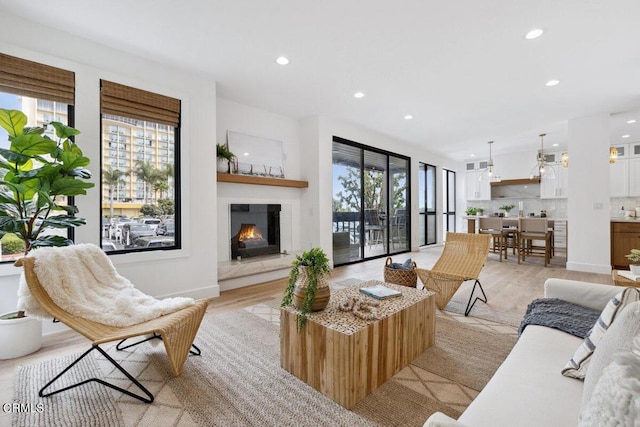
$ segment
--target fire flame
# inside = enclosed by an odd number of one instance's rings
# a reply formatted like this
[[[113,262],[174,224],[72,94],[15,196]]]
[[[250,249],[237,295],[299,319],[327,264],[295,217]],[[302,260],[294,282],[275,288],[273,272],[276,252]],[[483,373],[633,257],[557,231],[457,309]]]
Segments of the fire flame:
[[[244,227],[239,231],[238,236],[238,240],[240,241],[253,240],[251,239],[261,240],[264,238],[256,226],[251,225],[251,226]]]

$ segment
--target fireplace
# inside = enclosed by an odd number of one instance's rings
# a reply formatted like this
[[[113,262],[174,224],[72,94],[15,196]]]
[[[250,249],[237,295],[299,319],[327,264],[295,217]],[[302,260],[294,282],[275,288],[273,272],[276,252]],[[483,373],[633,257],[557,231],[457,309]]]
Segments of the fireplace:
[[[280,253],[280,217],[281,205],[277,204],[230,204],[230,235],[233,236],[230,241],[231,259],[240,259]]]

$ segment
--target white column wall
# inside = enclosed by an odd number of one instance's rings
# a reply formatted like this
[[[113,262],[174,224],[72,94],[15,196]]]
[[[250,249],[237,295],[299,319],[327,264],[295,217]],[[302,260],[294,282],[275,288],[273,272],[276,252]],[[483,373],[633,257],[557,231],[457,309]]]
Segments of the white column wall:
[[[606,274],[610,273],[610,245],[609,149],[609,115],[602,114],[574,119],[568,121],[569,148],[569,175],[568,190],[569,194],[568,205],[568,249],[569,247],[566,269]]]

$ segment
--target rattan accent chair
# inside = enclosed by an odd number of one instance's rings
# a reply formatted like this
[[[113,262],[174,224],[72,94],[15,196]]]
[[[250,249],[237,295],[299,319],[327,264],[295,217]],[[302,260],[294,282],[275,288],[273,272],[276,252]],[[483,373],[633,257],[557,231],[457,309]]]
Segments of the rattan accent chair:
[[[52,316],[55,320],[63,323],[84,336],[92,342],[91,348],[81,355],[39,391],[39,396],[44,397],[56,394],[89,382],[94,381],[124,393],[146,403],[152,403],[154,399],[152,394],[108,354],[99,345],[120,340],[116,349],[121,350],[152,339],[161,339],[164,344],[172,373],[177,377],[182,373],[184,364],[189,354],[199,355],[200,351],[193,343],[208,305],[206,300],[197,301],[193,304],[175,312],[164,315],[148,321],[125,327],[110,326],[92,321],[70,314],[55,303],[43,287],[39,280],[35,270],[35,258],[22,258],[15,262],[15,266],[24,267],[25,278],[30,292],[41,308]],[[50,392],[45,392],[52,384],[93,350],[97,350],[142,391],[144,395],[139,395],[98,378],[91,378],[61,389]],[[138,342],[125,346],[121,346],[127,338],[146,336]]]
[[[475,280],[464,315],[468,316],[476,301],[487,302],[487,298],[479,280],[479,274],[488,257],[489,247],[491,236],[487,234],[459,233],[447,232],[443,251],[439,259],[431,269],[416,268],[417,274],[426,289],[436,293],[436,304],[442,311],[463,282],[470,280]],[[476,286],[480,288],[483,298],[477,297],[473,299]]]

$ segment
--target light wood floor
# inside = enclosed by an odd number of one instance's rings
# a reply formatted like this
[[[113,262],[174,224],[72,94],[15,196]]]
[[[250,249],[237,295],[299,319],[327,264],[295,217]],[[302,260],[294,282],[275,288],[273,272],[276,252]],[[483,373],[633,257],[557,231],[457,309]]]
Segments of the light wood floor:
[[[481,281],[489,299],[488,304],[495,310],[524,314],[527,306],[532,300],[543,296],[543,285],[546,278],[554,277],[580,280],[597,283],[613,284],[611,277],[606,275],[569,271],[565,269],[565,258],[560,254],[553,258],[550,266],[545,268],[542,263],[542,259],[527,259],[526,263],[518,264],[515,257],[509,256],[508,260],[499,263],[497,254],[490,254],[480,276]],[[71,330],[45,336],[42,350],[24,357],[10,360],[0,361],[0,403],[12,402],[14,377],[17,366],[33,363],[68,354],[77,353],[88,349],[89,341]],[[268,301],[281,298],[287,280],[283,279],[258,285],[222,292],[220,297],[211,300],[206,316],[211,316]],[[385,257],[376,260],[335,268],[332,273],[332,280],[337,281],[349,278],[357,278],[365,280],[382,280]],[[403,261],[410,257],[422,268],[429,268],[435,263],[442,248],[430,248],[393,257],[395,262]],[[472,283],[468,282],[461,287],[453,299],[462,303],[466,303]],[[0,411],[0,425],[11,425],[11,415]]]

